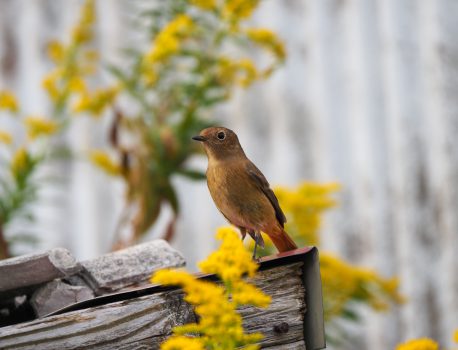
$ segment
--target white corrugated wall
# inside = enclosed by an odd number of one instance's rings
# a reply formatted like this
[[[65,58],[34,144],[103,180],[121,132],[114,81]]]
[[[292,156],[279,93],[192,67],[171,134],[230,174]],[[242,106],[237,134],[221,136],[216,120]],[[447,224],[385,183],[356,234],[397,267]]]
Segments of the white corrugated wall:
[[[348,349],[391,350],[395,343],[411,337],[432,336],[451,349],[452,330],[458,327],[458,180],[458,2],[452,0],[263,0],[255,19],[256,24],[272,28],[284,38],[289,53],[287,64],[268,81],[241,92],[225,107],[215,111],[215,118],[237,131],[247,154],[264,172],[272,184],[294,185],[304,179],[339,182],[344,186],[339,198],[341,205],[327,216],[323,232],[325,248],[332,250],[353,261],[373,267],[387,276],[397,274],[402,282],[402,292],[408,296],[410,302],[391,313],[379,316],[365,311],[367,322],[353,330],[356,338]],[[36,209],[39,219],[32,229],[42,237],[42,247],[58,245],[69,247],[80,259],[96,256],[109,248],[114,227],[122,205],[122,184],[107,178],[92,168],[84,159],[84,153],[91,147],[104,145],[104,129],[81,117],[66,138],[79,155],[76,160],[47,167],[43,174],[66,174],[64,182],[45,188],[43,201]],[[47,0],[0,0],[0,88],[8,87],[17,92],[27,112],[46,113],[46,98],[39,88],[41,77],[50,67],[45,57],[44,44],[53,37],[63,38],[75,18],[80,2]],[[182,204],[182,212],[174,245],[186,255],[191,266],[214,248],[213,231],[225,221],[213,206],[205,184],[176,179]],[[99,1],[98,44],[105,58],[120,58],[117,49],[136,39],[136,34],[127,28],[125,18],[130,6],[128,1]],[[204,168],[207,160],[195,158],[191,163]],[[4,117],[0,123],[8,123]]]

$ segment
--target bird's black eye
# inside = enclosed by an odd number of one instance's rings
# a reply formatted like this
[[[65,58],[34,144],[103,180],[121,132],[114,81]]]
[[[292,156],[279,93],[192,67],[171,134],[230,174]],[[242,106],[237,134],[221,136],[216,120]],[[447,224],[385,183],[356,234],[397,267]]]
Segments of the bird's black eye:
[[[226,136],[226,135],[223,131],[219,131],[221,132],[218,132],[217,137],[219,140],[224,140]]]

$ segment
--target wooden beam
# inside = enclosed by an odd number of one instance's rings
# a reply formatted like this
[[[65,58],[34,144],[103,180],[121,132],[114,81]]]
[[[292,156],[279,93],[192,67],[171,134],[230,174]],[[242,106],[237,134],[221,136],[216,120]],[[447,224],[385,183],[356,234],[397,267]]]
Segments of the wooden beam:
[[[4,350],[35,349],[39,350],[52,349],[73,349],[77,348],[106,350],[111,349],[158,349],[160,343],[169,336],[172,328],[177,325],[195,321],[195,316],[191,307],[183,301],[183,294],[178,288],[136,298],[53,316],[22,324],[0,328],[0,348]],[[262,332],[265,336],[261,346],[272,349],[297,349],[305,349],[304,336],[305,291],[302,281],[302,271],[303,263],[298,262],[261,271],[252,281],[266,293],[272,296],[272,303],[267,310],[250,307],[245,307],[240,310],[244,320],[245,329],[249,332]]]

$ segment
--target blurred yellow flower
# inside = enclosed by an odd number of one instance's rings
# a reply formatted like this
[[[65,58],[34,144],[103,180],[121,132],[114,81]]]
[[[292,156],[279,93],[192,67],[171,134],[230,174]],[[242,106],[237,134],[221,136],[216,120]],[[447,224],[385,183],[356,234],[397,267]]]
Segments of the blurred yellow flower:
[[[88,49],[83,54],[84,58],[88,61],[90,62],[94,62],[99,60],[99,54],[96,50]]]
[[[275,33],[268,29],[262,28],[251,28],[247,30],[247,34],[250,39],[273,52],[275,56],[281,60],[284,60],[286,56],[285,48],[283,42],[279,39]]]
[[[330,196],[341,188],[337,183],[331,183],[325,184],[309,182],[303,182],[298,187],[293,189],[279,186],[273,189],[279,201],[281,207],[286,214],[288,220],[286,226],[286,231],[292,235],[296,242],[300,242],[303,245],[319,245],[319,237],[318,233],[322,223],[322,216],[323,212],[335,206],[337,201]]]
[[[240,71],[241,71],[243,76],[240,78],[239,83],[242,87],[247,87],[249,86],[257,79],[258,75],[256,68],[254,64],[251,60],[247,59],[242,59],[238,61],[237,66],[239,70]]]
[[[217,73],[217,77],[221,84],[229,86],[235,84],[239,85],[243,87],[247,87],[251,85],[258,77],[258,73],[256,67],[253,62],[249,59],[245,58],[238,60],[232,60],[227,57],[223,56],[218,59]]]
[[[161,345],[161,350],[206,350],[202,342],[199,338],[193,338],[182,336],[174,336],[166,342]]]
[[[38,137],[43,136],[50,135],[54,133],[58,130],[58,126],[56,122],[42,117],[36,116],[30,116],[25,118],[24,122],[27,132],[28,137],[33,140]]]
[[[238,21],[251,16],[253,11],[259,5],[259,0],[225,0],[223,11],[223,17],[233,19],[231,20]]]
[[[205,10],[211,10],[215,8],[216,6],[216,1],[214,0],[191,0],[191,4],[192,4]]]
[[[49,58],[55,63],[59,63],[63,60],[65,55],[65,51],[63,45],[59,42],[55,40],[52,41],[47,44],[47,53]]]
[[[158,62],[162,62],[179,51],[180,47],[180,42],[190,35],[194,27],[194,23],[190,17],[184,14],[179,15],[165,26],[160,33],[156,36],[151,49],[145,56],[145,65],[153,64]]]
[[[1,130],[0,131],[0,143],[7,144],[11,144],[12,142],[12,138],[11,134],[5,131]]]
[[[100,116],[106,108],[112,104],[116,97],[120,89],[116,86],[96,90],[93,92],[84,91],[79,97],[75,103],[73,107],[73,111],[77,113],[87,112],[95,116]]]
[[[320,256],[320,268],[323,286],[325,318],[329,319],[342,313],[350,300],[356,300],[366,303],[374,309],[378,311],[383,311],[387,309],[390,302],[401,303],[405,301],[404,297],[398,293],[398,287],[399,283],[396,278],[388,279],[383,278],[374,271],[369,269],[354,266],[329,253],[322,253]]]
[[[81,76],[75,76],[70,78],[68,82],[68,89],[70,92],[79,93],[86,93],[87,91],[86,83],[85,82]]]
[[[158,75],[157,75],[156,71],[152,65],[151,65],[147,67],[144,67],[143,72],[145,83],[148,87],[150,87],[154,86],[158,79]]]
[[[458,329],[456,329],[453,336],[454,342],[458,343]]]
[[[121,169],[119,165],[115,163],[112,159],[106,152],[99,150],[93,150],[90,154],[90,159],[92,163],[100,168],[106,172],[107,174],[115,176],[121,174]]]
[[[72,34],[72,42],[77,45],[89,42],[93,36],[93,25],[95,21],[95,6],[93,0],[86,0],[81,10],[80,18],[77,24],[73,29]]]
[[[81,9],[80,17],[77,23],[73,29],[71,41],[68,45],[64,45],[60,42],[56,41],[51,41],[47,47],[48,55],[55,64],[57,66],[42,79],[42,86],[47,92],[50,98],[59,109],[65,108],[67,103],[72,97],[72,95],[85,94],[87,91],[86,83],[84,78],[93,74],[97,71],[94,64],[98,59],[98,54],[95,50],[88,48],[93,35],[93,28],[95,21],[95,5],[93,0],[86,0]],[[92,104],[99,106],[95,103]]]
[[[49,73],[43,78],[42,82],[42,86],[47,92],[52,101],[56,102],[60,98],[61,94],[61,90],[58,86],[58,81],[61,77],[61,73],[60,70],[56,69]]]
[[[396,348],[396,350],[439,350],[439,345],[434,341],[428,338],[419,338],[421,339],[416,339],[408,341],[402,344],[399,344]]]
[[[14,154],[11,161],[10,165],[10,169],[12,174],[15,179],[18,179],[27,167],[29,163],[29,156],[25,148],[21,146]]]
[[[195,306],[195,311],[199,318],[199,322],[176,327],[173,331],[174,335],[161,345],[161,349],[188,349],[185,335],[192,334],[199,334],[200,338],[191,338],[199,342],[191,345],[198,347],[217,349],[223,348],[228,349],[249,345],[247,349],[258,349],[259,345],[253,344],[262,340],[262,335],[257,333],[251,334],[245,334],[243,330],[242,319],[236,310],[239,305],[254,305],[260,307],[267,307],[270,303],[270,297],[264,294],[256,287],[242,280],[244,275],[253,276],[258,266],[251,259],[251,255],[245,250],[237,232],[232,227],[219,228],[216,238],[224,240],[219,249],[213,253],[204,261],[199,264],[203,272],[216,274],[223,281],[223,286],[207,281],[198,279],[185,271],[163,270],[155,273],[150,281],[170,285],[180,285],[185,293],[185,300]]]
[[[5,90],[0,90],[0,110],[8,110],[12,112],[17,112],[19,108],[18,103],[15,96],[9,91]]]

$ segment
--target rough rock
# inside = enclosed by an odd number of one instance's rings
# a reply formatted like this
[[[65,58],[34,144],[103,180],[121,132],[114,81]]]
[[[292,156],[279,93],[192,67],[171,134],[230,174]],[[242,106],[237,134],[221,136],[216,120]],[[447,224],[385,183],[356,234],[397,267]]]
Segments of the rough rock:
[[[90,288],[83,286],[72,286],[60,280],[55,280],[48,283],[34,292],[30,301],[33,308],[37,316],[41,317],[68,305],[93,298],[94,294]]]
[[[102,294],[116,291],[131,285],[139,285],[147,283],[152,273],[157,270],[165,268],[180,267],[185,265],[185,261],[182,255],[178,251],[174,249],[164,240],[158,239],[104,255],[94,259],[82,262],[84,268],[81,274],[86,281],[97,294]]]

